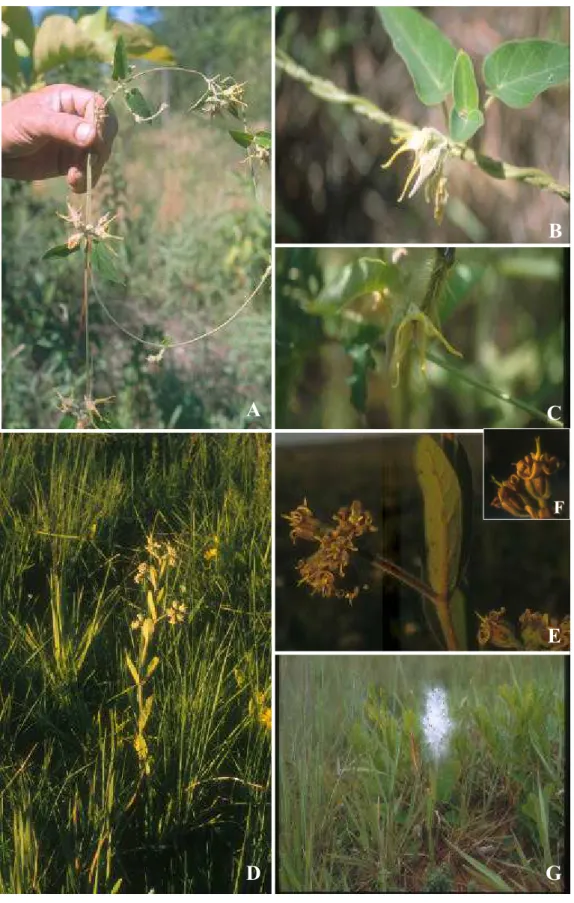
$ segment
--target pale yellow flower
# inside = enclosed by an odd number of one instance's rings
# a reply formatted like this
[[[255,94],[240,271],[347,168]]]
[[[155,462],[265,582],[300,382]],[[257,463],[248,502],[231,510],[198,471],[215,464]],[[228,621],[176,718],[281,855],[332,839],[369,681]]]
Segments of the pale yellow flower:
[[[414,131],[407,138],[399,139],[391,139],[400,145],[387,162],[380,166],[384,169],[390,167],[401,153],[414,152],[414,161],[408,175],[402,192],[398,199],[400,204],[408,193],[408,199],[412,198],[421,187],[425,185],[425,200],[434,200],[434,215],[437,222],[441,221],[448,197],[446,186],[446,178],[443,174],[443,169],[449,154],[449,140],[433,127],[424,127],[423,129]]]
[[[166,615],[169,623],[172,625],[183,622],[187,611],[187,606],[183,603],[175,601],[166,609]]]
[[[138,613],[135,619],[131,622],[130,626],[132,630],[138,630],[142,628],[146,620],[144,614]]]

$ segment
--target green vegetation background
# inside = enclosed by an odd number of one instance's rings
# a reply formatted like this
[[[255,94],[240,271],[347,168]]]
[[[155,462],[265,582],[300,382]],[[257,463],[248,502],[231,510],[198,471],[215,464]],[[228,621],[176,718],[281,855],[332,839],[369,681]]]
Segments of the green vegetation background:
[[[279,706],[278,829],[279,885],[281,892],[405,893],[561,893],[563,886],[546,878],[548,865],[560,865],[565,855],[564,840],[565,658],[502,655],[478,656],[354,657],[282,657],[279,669]],[[430,842],[427,803],[433,766],[424,742],[420,720],[424,706],[424,691],[437,687],[446,690],[453,729],[449,750],[437,766],[432,822],[435,851]]]
[[[270,443],[267,435],[62,436],[13,434],[0,437],[0,580],[2,602],[0,616],[0,887],[1,893],[158,893],[245,892],[246,864],[261,867],[261,881],[247,884],[250,891],[264,891],[269,882],[270,806]],[[133,581],[139,564],[148,560],[144,548],[149,536],[173,544],[177,559],[170,569],[167,605],[177,599],[188,607],[185,622],[171,626],[166,619],[157,625],[152,648],[160,663],[146,686],[154,698],[146,735],[152,762],[149,775],[144,774],[133,744],[137,722],[136,693],[126,663],[126,651],[137,662],[139,633],[129,628],[138,611],[145,610],[145,590]]]
[[[112,231],[124,236],[129,268],[128,290],[99,281],[98,288],[117,320],[132,332],[152,341],[185,341],[217,325],[231,315],[250,294],[268,265],[270,252],[269,177],[267,168],[257,165],[257,198],[254,192],[245,150],[233,142],[225,129],[240,127],[236,120],[209,123],[206,117],[187,115],[188,107],[200,96],[202,81],[182,74],[159,73],[138,82],[155,109],[168,100],[169,111],[150,125],[137,125],[116,105],[121,127],[112,157],[95,192],[96,210],[120,213]],[[83,396],[83,338],[78,334],[83,276],[78,261],[40,261],[45,249],[63,240],[66,226],[55,216],[66,209],[66,185],[61,179],[40,183],[3,182],[3,426],[10,428],[56,427],[61,418],[56,391]],[[95,397],[116,397],[109,408],[110,426],[118,428],[212,428],[241,427],[254,400],[263,418],[270,418],[270,292],[268,284],[235,322],[212,338],[168,353],[159,370],[145,360],[151,351],[116,330],[93,300],[90,313],[95,373]],[[159,43],[168,43],[180,65],[246,82],[247,124],[268,129],[270,122],[271,26],[269,9],[158,7],[153,27]],[[50,74],[50,82],[69,82],[102,90],[109,75],[107,68],[91,61],[69,63]],[[86,13],[81,7],[48,12]]]

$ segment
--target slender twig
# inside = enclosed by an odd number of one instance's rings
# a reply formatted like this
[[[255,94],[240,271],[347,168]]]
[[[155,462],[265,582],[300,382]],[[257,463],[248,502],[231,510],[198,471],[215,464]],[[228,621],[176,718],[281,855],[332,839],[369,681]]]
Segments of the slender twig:
[[[303,83],[313,95],[328,102],[347,106],[355,113],[381,125],[389,127],[396,138],[404,138],[419,130],[417,126],[388,114],[366,98],[350,94],[330,81],[313,75],[279,50],[276,55],[276,66],[293,78]],[[481,169],[493,178],[504,180],[520,181],[538,188],[558,195],[566,201],[570,201],[570,191],[569,186],[556,182],[553,177],[539,169],[528,167],[519,167],[476,152],[464,144],[449,140],[449,150],[451,155]]]
[[[191,339],[180,342],[172,343],[164,343],[154,342],[146,340],[132,332],[118,322],[109,310],[98,291],[92,275],[91,278],[91,287],[98,302],[106,315],[117,328],[126,335],[135,341],[147,347],[166,350],[191,345],[216,333],[224,328],[232,322],[245,308],[254,298],[261,289],[271,273],[271,266],[268,266],[255,288],[251,293],[234,312],[224,321],[218,325]]]
[[[454,374],[462,381],[478,389],[486,392],[499,400],[512,405],[524,411],[554,427],[564,427],[563,420],[555,420],[551,418],[545,413],[532,406],[527,403],[512,397],[507,393],[489,384],[468,375],[462,366],[447,360],[427,350],[426,354],[426,358],[436,365]]]
[[[459,648],[451,617],[447,598],[438,594],[427,584],[415,577],[398,565],[386,558],[378,554],[374,555],[365,550],[361,550],[360,555],[368,560],[376,568],[397,580],[420,595],[432,604],[436,612],[448,650],[455,651]]]

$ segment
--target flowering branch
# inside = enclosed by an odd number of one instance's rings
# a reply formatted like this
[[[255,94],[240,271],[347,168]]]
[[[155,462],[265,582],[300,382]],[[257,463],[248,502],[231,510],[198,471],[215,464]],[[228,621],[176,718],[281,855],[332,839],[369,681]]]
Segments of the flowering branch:
[[[392,116],[364,97],[348,93],[330,81],[313,75],[282,52],[277,51],[276,64],[278,68],[296,80],[304,84],[312,94],[322,100],[347,106],[354,112],[380,125],[388,126],[394,137],[408,142],[419,131],[417,127],[406,121]],[[449,155],[462,160],[481,169],[494,179],[519,181],[558,195],[568,203],[570,199],[570,190],[568,186],[555,181],[553,177],[539,169],[531,167],[519,167],[474,151],[463,143],[453,141],[444,137],[448,142]]]

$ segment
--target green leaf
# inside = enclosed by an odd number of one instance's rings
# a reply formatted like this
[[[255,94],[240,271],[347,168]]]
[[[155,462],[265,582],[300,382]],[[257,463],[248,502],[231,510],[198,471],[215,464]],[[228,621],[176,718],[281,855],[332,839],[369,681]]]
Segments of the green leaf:
[[[474,289],[483,278],[487,267],[483,264],[474,262],[470,263],[464,260],[458,260],[450,272],[448,282],[442,295],[439,306],[439,318],[441,323],[446,322],[451,315],[468,299]]]
[[[398,271],[396,266],[377,259],[362,258],[344,266],[336,278],[322,289],[315,301],[306,308],[307,312],[320,314],[337,313],[345,306],[363,295],[376,291],[381,291],[386,287],[396,287],[399,279]]]
[[[254,135],[248,132],[241,130],[229,130],[229,134],[236,143],[245,148],[249,147],[252,142],[253,144]]]
[[[24,6],[4,6],[2,9],[2,21],[10,30],[14,38],[22,40],[31,52],[34,46],[36,33],[34,23],[30,12],[28,8]]]
[[[65,258],[81,250],[81,245],[79,244],[72,248],[69,248],[67,244],[62,244],[51,247],[43,254],[41,259]]]
[[[430,435],[423,435],[418,440],[415,447],[414,464],[424,501],[424,514],[426,553],[426,569],[428,581],[435,592],[443,598],[448,598],[458,584],[461,555],[462,535],[462,496],[458,478],[444,451]]]
[[[94,270],[103,278],[107,280],[118,284],[125,285],[126,279],[125,274],[121,272],[119,259],[115,253],[108,248],[104,242],[98,241],[92,241],[91,262]]]
[[[453,96],[454,106],[459,114],[468,113],[479,108],[479,93],[474,72],[472,61],[467,53],[461,50],[457,55],[453,73],[453,86],[452,90]]]
[[[551,87],[567,82],[569,78],[569,47],[562,43],[539,40],[518,40],[503,43],[485,58],[483,65],[483,74],[485,83],[489,92],[510,107],[518,109],[526,107],[541,93]]]
[[[352,341],[345,344],[345,350],[351,359],[353,367],[352,375],[346,380],[351,389],[351,400],[354,407],[361,413],[365,413],[367,401],[368,387],[368,373],[376,369],[376,360],[372,351],[372,347],[380,337],[380,329],[372,325],[365,325],[360,328]]]
[[[484,125],[484,117],[483,112],[477,109],[463,114],[459,113],[456,109],[452,108],[449,115],[449,130],[451,138],[455,141],[465,143]]]
[[[440,103],[451,93],[453,71],[456,58],[456,49],[433,22],[414,9],[406,7],[378,7],[378,11],[386,30],[391,38],[395,50],[404,61],[412,78],[417,95],[422,102],[428,106]]]
[[[485,880],[490,887],[503,893],[515,893],[514,888],[509,885],[497,874],[482,863],[469,855],[445,838],[447,844],[452,849],[468,864],[472,873]]]
[[[128,59],[124,39],[121,35],[117,40],[114,53],[112,79],[116,81],[122,81],[126,79],[129,73],[128,64]]]
[[[139,90],[138,88],[129,88],[124,94],[127,106],[134,116],[143,119],[149,119],[152,115],[152,111],[145,98]]]
[[[66,414],[59,420],[57,428],[60,429],[75,429],[77,422],[76,418],[70,414]]]
[[[271,149],[272,140],[270,131],[265,130],[260,131],[256,132],[253,139],[255,144],[262,147],[267,150]]]
[[[460,777],[461,771],[461,764],[459,760],[455,759],[451,759],[440,764],[437,775],[436,790],[436,800],[441,803],[448,804],[451,800],[453,791]]]

